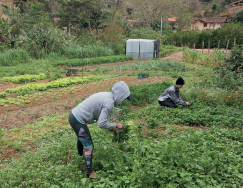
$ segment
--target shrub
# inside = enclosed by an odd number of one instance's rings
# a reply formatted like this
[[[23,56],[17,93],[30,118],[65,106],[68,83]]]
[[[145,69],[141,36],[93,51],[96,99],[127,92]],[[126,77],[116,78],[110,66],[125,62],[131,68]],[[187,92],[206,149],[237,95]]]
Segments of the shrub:
[[[0,52],[0,65],[3,66],[14,66],[20,64],[26,64],[31,62],[30,58],[26,50],[19,48],[15,49],[13,49],[7,50]]]

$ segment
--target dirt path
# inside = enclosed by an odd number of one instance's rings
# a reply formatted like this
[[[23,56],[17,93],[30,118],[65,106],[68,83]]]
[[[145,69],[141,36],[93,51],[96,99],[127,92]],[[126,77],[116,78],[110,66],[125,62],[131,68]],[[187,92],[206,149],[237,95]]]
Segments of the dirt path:
[[[164,60],[169,60],[173,62],[176,62],[184,60],[183,59],[183,52],[181,51],[177,52],[175,52],[167,56],[162,58]]]

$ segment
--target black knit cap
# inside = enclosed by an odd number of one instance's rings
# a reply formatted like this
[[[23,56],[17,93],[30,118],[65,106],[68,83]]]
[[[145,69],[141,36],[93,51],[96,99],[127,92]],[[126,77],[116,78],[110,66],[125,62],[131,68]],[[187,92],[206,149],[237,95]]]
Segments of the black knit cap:
[[[185,82],[182,77],[179,77],[176,81],[176,85],[184,85],[185,83]]]

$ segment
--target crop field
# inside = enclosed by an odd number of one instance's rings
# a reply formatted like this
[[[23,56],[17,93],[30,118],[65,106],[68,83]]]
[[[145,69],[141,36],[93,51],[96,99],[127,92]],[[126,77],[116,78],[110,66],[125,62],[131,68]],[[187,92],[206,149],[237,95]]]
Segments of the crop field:
[[[210,55],[198,55],[188,49],[183,50],[155,60],[135,60],[112,56],[109,61],[109,56],[101,58],[92,58],[92,64],[82,64],[79,59],[56,61],[52,63],[46,60],[11,66],[1,66],[0,75],[0,187],[18,187],[25,188],[30,187],[57,188],[66,187],[71,188],[134,187],[178,187],[182,188],[215,187],[221,188],[226,187],[239,188],[243,186],[243,117],[243,83],[242,75],[237,74],[234,81],[231,73],[220,79],[220,72],[215,71],[215,67],[222,66],[222,60],[223,52],[216,51]],[[130,88],[132,101],[125,101],[116,108],[122,109],[122,118],[115,122],[125,124],[125,129],[121,132],[116,134],[104,129],[100,129],[96,123],[88,125],[94,143],[93,166],[99,177],[93,180],[86,178],[85,166],[83,158],[79,156],[76,147],[76,136],[68,122],[68,116],[71,110],[88,96],[98,92],[109,91],[117,81],[125,81]],[[158,98],[165,89],[174,84],[176,79],[181,76],[185,80],[185,84],[181,91],[181,96],[184,101],[193,102],[190,107],[179,106],[175,109],[158,106]],[[71,67],[79,67],[80,71],[76,75],[66,76],[66,70]],[[149,73],[149,78],[138,79],[138,73]],[[35,73],[30,71],[35,69]]]

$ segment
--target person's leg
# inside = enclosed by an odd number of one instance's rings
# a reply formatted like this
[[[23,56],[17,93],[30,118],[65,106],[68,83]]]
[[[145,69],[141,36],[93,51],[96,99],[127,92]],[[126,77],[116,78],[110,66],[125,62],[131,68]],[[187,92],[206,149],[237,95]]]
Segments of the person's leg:
[[[177,108],[177,107],[173,101],[158,101],[161,106],[163,106],[171,108]]]
[[[83,156],[83,146],[81,142],[80,143],[79,139],[77,139],[77,147],[79,156]]]
[[[71,126],[76,134],[78,138],[77,145],[79,155],[82,156],[83,154],[83,147],[84,149],[84,155],[86,167],[87,174],[89,174],[93,171],[92,168],[92,160],[93,148],[94,148],[91,136],[88,128],[86,124],[82,124],[76,120],[76,119],[71,112],[68,119]]]
[[[78,137],[78,133],[82,125],[81,126],[81,122],[80,124],[73,115],[74,114],[70,113],[68,119],[70,124],[74,131],[77,136],[77,148],[79,156],[82,156],[83,154],[83,146],[81,142],[79,141]]]
[[[78,134],[78,138],[79,140],[82,144],[84,148],[84,153],[86,168],[87,174],[89,174],[93,171],[92,168],[92,160],[93,150],[94,148],[91,136],[88,128],[87,125],[84,124],[80,129]]]

